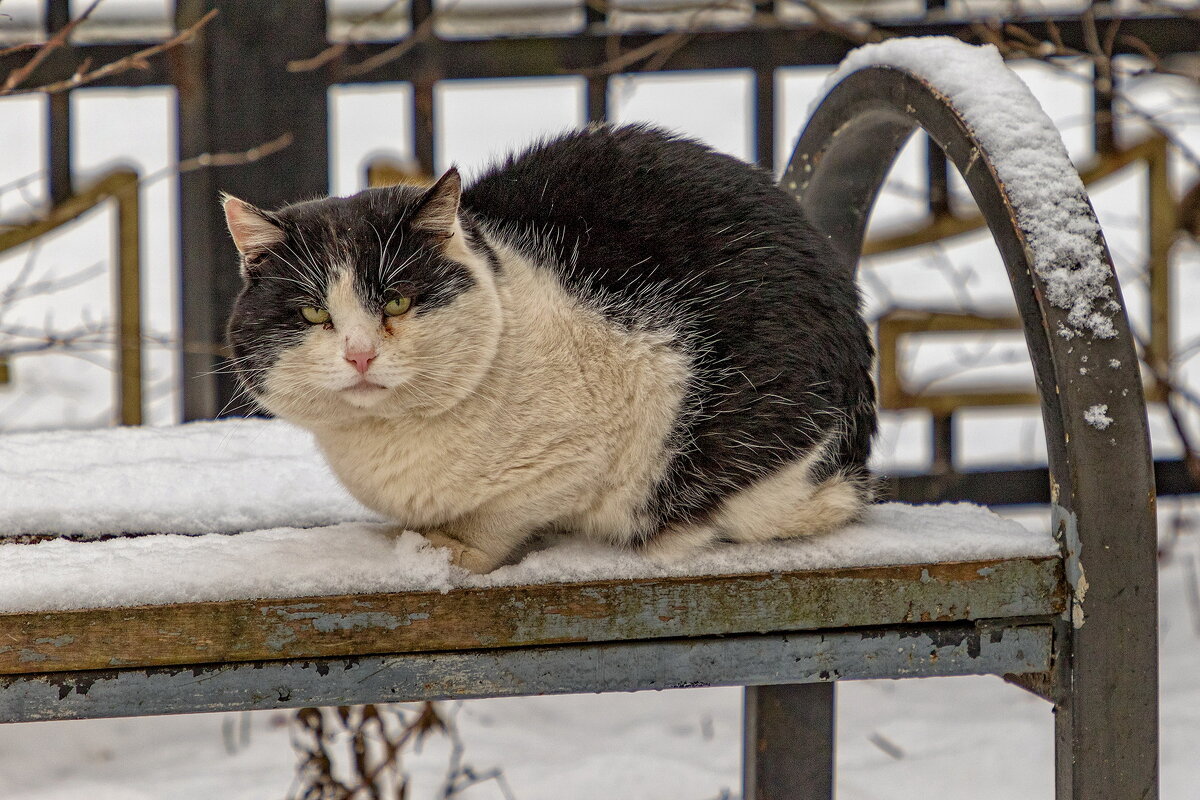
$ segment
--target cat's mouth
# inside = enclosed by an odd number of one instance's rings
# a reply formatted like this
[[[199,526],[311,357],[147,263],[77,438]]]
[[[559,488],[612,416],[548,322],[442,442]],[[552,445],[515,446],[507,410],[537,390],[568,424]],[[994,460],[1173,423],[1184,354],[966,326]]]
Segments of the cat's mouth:
[[[381,390],[385,390],[387,387],[373,382],[364,378],[355,383],[340,390],[343,392],[354,394],[366,394]]]

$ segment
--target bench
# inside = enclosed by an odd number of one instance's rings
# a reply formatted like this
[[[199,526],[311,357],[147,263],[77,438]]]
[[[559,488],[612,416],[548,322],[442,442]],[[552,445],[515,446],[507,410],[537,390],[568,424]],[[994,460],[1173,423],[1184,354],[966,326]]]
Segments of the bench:
[[[632,555],[594,553],[597,571],[554,581],[554,552],[544,570],[451,585],[435,570],[406,590],[296,592],[293,596],[200,599],[91,607],[11,605],[0,616],[0,722],[457,698],[724,685],[746,685],[744,798],[813,800],[833,796],[834,687],[838,680],[976,674],[1002,675],[1055,704],[1057,798],[1151,798],[1157,796],[1157,666],[1154,490],[1141,377],[1117,282],[1095,218],[1057,138],[1047,147],[1037,124],[1018,132],[1026,149],[1014,155],[991,116],[997,106],[1011,106],[1009,121],[1045,117],[993,53],[959,44],[892,43],[856,52],[811,118],[781,181],[838,247],[842,269],[855,270],[871,205],[896,154],[915,128],[923,128],[958,168],[989,225],[1008,271],[1033,363],[1048,443],[1054,538],[1021,535],[981,510],[876,508],[867,525],[814,540],[786,543],[725,571],[719,555],[708,570],[627,572]],[[0,546],[0,572],[25,574],[114,547],[155,553],[166,539],[199,547],[210,538],[162,536],[70,543],[58,540]],[[227,537],[254,552],[260,542],[312,541],[311,557],[321,558],[321,529]],[[888,540],[897,548],[873,564],[854,559],[854,536]],[[955,85],[954,69],[982,71],[986,92]],[[401,537],[412,564],[436,564],[437,554]],[[328,533],[375,540],[369,521]],[[844,540],[842,552],[815,557],[813,551]],[[1064,223],[1075,238],[1057,235]]]

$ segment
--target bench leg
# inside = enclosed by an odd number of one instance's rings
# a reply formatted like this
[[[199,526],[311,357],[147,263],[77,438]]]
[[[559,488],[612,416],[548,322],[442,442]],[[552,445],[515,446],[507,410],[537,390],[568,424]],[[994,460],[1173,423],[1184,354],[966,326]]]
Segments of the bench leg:
[[[809,684],[745,687],[743,800],[831,800],[834,793],[834,736],[835,688],[833,683],[814,683]]]
[[[1144,650],[1126,650],[1088,636],[1090,623],[1080,631],[1067,630],[1074,657],[1058,669],[1055,711],[1055,779],[1057,800],[1155,800],[1158,796],[1158,722],[1156,641]]]

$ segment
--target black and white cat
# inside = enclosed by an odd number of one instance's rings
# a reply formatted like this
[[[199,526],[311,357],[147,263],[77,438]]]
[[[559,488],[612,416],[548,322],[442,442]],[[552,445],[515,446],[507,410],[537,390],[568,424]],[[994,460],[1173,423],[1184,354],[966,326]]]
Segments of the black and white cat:
[[[310,430],[336,474],[358,501],[452,551],[453,562],[476,572],[493,570],[541,532],[575,531],[665,557],[722,541],[751,542],[824,532],[858,517],[870,495],[865,463],[876,426],[870,343],[852,276],[837,268],[828,245],[807,223],[797,203],[760,171],[696,143],[644,127],[594,127],[542,143],[489,170],[464,191],[453,168],[428,189],[401,186],[300,203],[269,213],[227,196],[223,209],[242,260],[243,287],[228,327],[235,365],[245,388],[264,409]]]

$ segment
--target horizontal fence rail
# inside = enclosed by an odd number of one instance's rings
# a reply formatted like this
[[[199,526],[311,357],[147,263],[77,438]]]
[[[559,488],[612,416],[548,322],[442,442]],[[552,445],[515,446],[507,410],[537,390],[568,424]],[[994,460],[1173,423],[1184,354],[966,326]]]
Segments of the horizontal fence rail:
[[[585,82],[586,118],[599,121],[609,117],[608,81],[614,76],[662,71],[749,70],[756,159],[767,168],[775,166],[776,70],[837,64],[857,43],[851,30],[822,19],[803,21],[787,17],[773,2],[747,5],[740,20],[726,15],[718,25],[685,27],[700,17],[668,14],[659,28],[633,29],[648,17],[588,4],[552,12],[556,33],[532,32],[541,17],[533,8],[463,13],[418,0],[363,22],[331,18],[323,0],[264,5],[246,0],[176,0],[175,29],[205,24],[193,42],[87,84],[96,87],[177,87],[179,94],[180,161],[205,153],[242,151],[293,133],[294,143],[260,163],[205,167],[181,176],[182,332],[184,366],[181,384],[185,420],[248,411],[228,404],[236,392],[231,375],[222,373],[224,316],[237,289],[234,255],[212,197],[226,189],[265,206],[328,192],[327,88],[338,84],[411,83],[415,165],[375,176],[373,183],[433,174],[437,160],[434,86],[444,80],[575,76]],[[1174,202],[1166,180],[1166,143],[1154,138],[1121,150],[1113,133],[1111,97],[1093,97],[1097,162],[1082,173],[1094,181],[1141,160],[1150,169],[1151,319],[1147,358],[1160,366],[1170,362],[1170,317],[1166,260],[1175,226]],[[1056,42],[1064,50],[1093,51],[1097,32],[1111,32],[1111,55],[1143,55],[1146,48],[1163,58],[1200,51],[1200,25],[1183,15],[1129,13],[1098,5],[1087,12],[1006,17],[1035,40]],[[954,466],[951,416],[933,413],[934,468],[932,476],[901,475],[891,480],[892,493],[901,498],[975,499],[1003,503],[1040,502],[1047,494],[1037,469],[958,473]],[[923,244],[978,228],[980,220],[951,214],[945,157],[934,146],[929,149],[929,222],[913,232],[866,243],[867,254]],[[30,73],[27,86],[71,80],[83,67],[130,59],[164,40],[98,42],[74,35]],[[869,19],[871,37],[949,35],[976,42],[1000,30],[997,23],[950,13],[939,3],[930,1],[925,17]],[[47,108],[47,156],[50,196],[62,209],[74,200],[69,90],[53,94]],[[141,420],[133,379],[140,354],[123,311],[121,326],[122,423]],[[1196,490],[1182,462],[1163,462],[1158,468],[1164,494]],[[49,36],[72,22],[68,0],[48,0],[43,26]],[[909,397],[892,374],[884,377],[906,405],[941,408],[955,398]],[[25,64],[29,51],[0,53],[0,77]],[[507,19],[497,36],[476,36],[486,18]],[[1157,369],[1147,387],[1152,401],[1166,399]],[[346,35],[375,40],[338,43],[328,31]],[[237,97],[215,87],[237,84]],[[255,75],[246,75],[245,60],[256,63]]]

